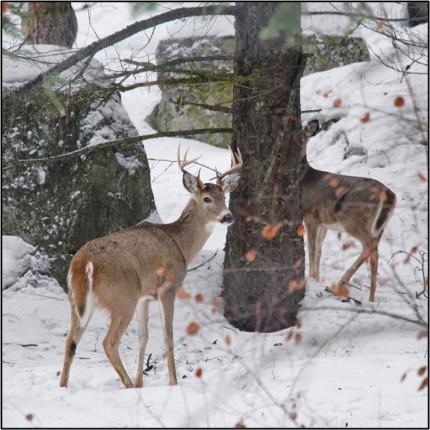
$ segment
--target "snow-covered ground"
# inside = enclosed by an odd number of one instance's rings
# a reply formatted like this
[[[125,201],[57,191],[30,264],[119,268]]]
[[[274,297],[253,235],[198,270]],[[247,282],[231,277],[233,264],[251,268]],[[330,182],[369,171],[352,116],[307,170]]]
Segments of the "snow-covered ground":
[[[422,281],[413,259],[406,260],[402,253],[389,260],[397,250],[409,251],[416,246],[415,257],[428,248],[427,199],[427,154],[413,123],[416,119],[415,106],[426,118],[427,100],[427,76],[411,74],[409,82],[416,93],[413,99],[405,82],[394,71],[373,60],[307,76],[302,81],[302,109],[324,109],[316,116],[322,120],[337,117],[340,121],[310,140],[307,157],[317,169],[378,178],[396,193],[399,203],[381,241],[377,299],[374,305],[367,303],[369,276],[367,267],[363,266],[352,280],[351,296],[364,303],[361,307],[351,302],[343,302],[325,292],[324,287],[336,280],[357,256],[360,247],[348,237],[329,231],[323,247],[321,284],[308,280],[303,309],[298,316],[303,326],[270,334],[240,333],[224,319],[216,300],[221,287],[225,227],[217,227],[192,267],[211,260],[188,274],[184,285],[192,295],[201,294],[204,302],[178,299],[175,311],[175,349],[179,386],[168,387],[167,369],[158,305],[151,303],[150,340],[147,349],[153,366],[144,380],[145,388],[125,390],[104,354],[102,344],[108,318],[102,313],[95,314],[79,346],[71,371],[69,389],[60,389],[58,385],[70,312],[67,296],[54,281],[35,288],[27,284],[28,271],[40,264],[40,256],[35,255],[34,248],[13,237],[3,238],[3,277],[11,287],[3,291],[3,426],[8,427],[160,427],[233,427],[241,421],[247,426],[366,427],[427,427],[428,390],[418,390],[423,378],[416,371],[427,363],[427,337],[417,338],[423,328],[407,320],[427,315],[427,301],[423,296],[415,300],[415,293],[422,289]],[[177,165],[156,159],[174,159],[178,143],[190,148],[190,156],[202,154],[201,162],[222,169],[229,165],[228,151],[189,139],[165,138],[144,142],[150,160],[152,184],[158,211],[164,222],[177,218],[188,198]],[[111,3],[78,12],[79,27],[78,46],[83,45],[126,26],[133,20],[126,5]],[[157,87],[123,94],[124,106],[141,134],[151,130],[144,120],[159,98]],[[159,27],[145,52],[152,56],[159,39],[170,36],[187,36],[207,30],[207,21],[192,20],[193,28],[183,22]],[[134,320],[123,337],[120,352],[129,374],[134,376],[137,365],[137,326]],[[385,39],[366,32],[366,40],[375,51],[392,55]],[[210,27],[213,34],[231,34],[232,24],[225,18],[220,18]],[[136,37],[117,46],[122,54],[136,50],[139,42]],[[186,335],[186,328],[191,321],[197,322],[201,328],[195,336]],[[109,49],[95,57],[104,63],[117,54]],[[400,95],[404,100],[403,107],[395,107],[394,102]],[[342,100],[338,109],[332,106],[336,99]],[[88,25],[88,13],[96,32]],[[345,150],[354,154],[344,160]],[[370,120],[362,122],[367,112]],[[162,8],[173,7],[163,2]]]

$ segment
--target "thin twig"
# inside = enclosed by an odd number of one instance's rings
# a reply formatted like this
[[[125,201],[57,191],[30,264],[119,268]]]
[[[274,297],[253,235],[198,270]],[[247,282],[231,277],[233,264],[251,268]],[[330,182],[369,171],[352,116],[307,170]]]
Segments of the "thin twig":
[[[213,255],[208,259],[202,263],[194,267],[187,270],[187,272],[189,272],[197,269],[201,267],[209,262],[214,259],[217,254],[218,250],[218,248]]]

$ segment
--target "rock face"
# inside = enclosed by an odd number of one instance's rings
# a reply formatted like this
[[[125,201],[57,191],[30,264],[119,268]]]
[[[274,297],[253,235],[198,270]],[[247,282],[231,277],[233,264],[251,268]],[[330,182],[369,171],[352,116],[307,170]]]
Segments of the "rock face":
[[[218,105],[229,108],[231,104],[233,92],[233,80],[223,79],[221,75],[218,82],[196,84],[160,85],[162,96],[160,103],[156,106],[147,119],[150,125],[158,131],[166,131],[199,128],[231,127],[231,114],[223,112],[208,110],[195,104]],[[233,58],[235,47],[235,37],[216,37],[171,39],[161,41],[157,47],[156,58],[158,66],[179,59],[190,59],[198,57],[219,55],[230,56],[230,60],[202,61],[192,61],[169,67],[169,71],[161,71],[158,75],[158,79],[190,77],[189,71],[199,72],[210,78],[218,78],[220,74],[231,74],[233,70]],[[304,75],[337,67],[356,62],[369,60],[369,55],[366,47],[362,39],[327,35],[318,38],[314,35],[304,36],[304,52],[312,54],[308,57]],[[199,140],[218,146],[227,146],[231,142],[231,137],[228,133],[199,135]],[[172,71],[173,67],[179,68],[189,73],[184,73]]]
[[[9,79],[3,86],[5,93],[2,116],[3,175],[2,190],[3,218],[3,234],[16,235],[48,255],[51,260],[51,267],[47,274],[54,277],[64,286],[69,262],[73,254],[87,241],[122,228],[134,225],[149,215],[155,208],[150,182],[149,168],[143,146],[138,144],[104,150],[58,162],[9,167],[11,161],[22,158],[41,158],[69,152],[90,145],[105,141],[138,135],[121,103],[120,96],[116,94],[102,100],[103,92],[90,85],[76,85],[60,91],[53,91],[38,87],[30,92],[14,95],[9,91],[15,87]],[[93,69],[98,65],[92,62]]]

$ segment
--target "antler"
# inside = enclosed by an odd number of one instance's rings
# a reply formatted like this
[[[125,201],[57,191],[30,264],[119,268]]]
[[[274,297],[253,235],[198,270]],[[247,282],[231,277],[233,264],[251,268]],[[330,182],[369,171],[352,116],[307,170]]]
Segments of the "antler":
[[[237,152],[235,154],[232,150],[230,146],[229,147],[231,154],[231,168],[223,173],[222,174],[217,171],[216,170],[216,174],[217,184],[221,186],[222,184],[223,179],[227,176],[237,172],[238,171],[242,168],[243,162],[242,156],[239,148],[237,148]]]
[[[181,161],[180,156],[180,144],[179,144],[177,152],[177,160],[179,167],[183,173],[189,173],[184,169],[186,166],[191,164],[200,158],[200,156],[194,159],[190,160],[186,160],[188,149],[186,151],[184,155],[184,160]],[[200,174],[200,170],[199,173],[197,177],[199,178]]]

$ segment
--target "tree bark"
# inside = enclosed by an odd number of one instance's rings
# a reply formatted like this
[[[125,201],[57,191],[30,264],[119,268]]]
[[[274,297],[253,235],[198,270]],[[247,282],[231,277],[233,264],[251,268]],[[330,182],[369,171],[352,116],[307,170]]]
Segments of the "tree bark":
[[[28,13],[23,17],[21,28],[23,38],[27,44],[48,44],[68,47],[72,47],[77,35],[77,20],[71,2],[28,2]]]
[[[428,2],[417,1],[419,2],[407,2],[407,6],[408,14],[410,19],[409,22],[409,26],[412,27],[423,23],[428,22],[429,9],[428,8]]]
[[[261,30],[267,25],[279,4],[275,2],[238,2],[235,22],[236,36],[236,49],[234,61],[234,69],[241,83],[234,87],[233,110],[233,148],[239,148],[243,155],[244,165],[239,189],[231,195],[230,208],[236,220],[228,231],[224,266],[223,285],[224,315],[233,326],[245,331],[274,332],[296,324],[296,315],[304,294],[304,256],[303,233],[300,227],[302,222],[301,193],[300,179],[302,175],[301,153],[300,80],[306,62],[300,47],[286,48],[284,38],[263,40],[259,37]]]

